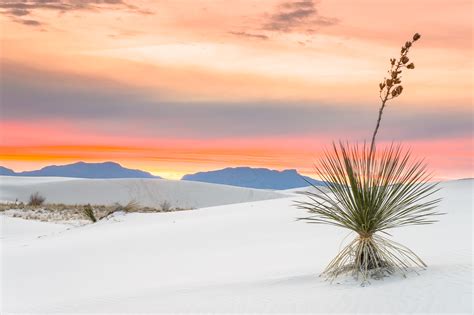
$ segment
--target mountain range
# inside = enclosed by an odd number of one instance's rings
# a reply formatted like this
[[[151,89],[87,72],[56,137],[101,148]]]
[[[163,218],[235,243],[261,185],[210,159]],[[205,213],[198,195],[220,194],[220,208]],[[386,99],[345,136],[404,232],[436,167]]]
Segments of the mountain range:
[[[296,170],[291,169],[280,171],[263,168],[237,167],[233,168],[228,168],[206,172],[200,172],[183,176],[181,180],[187,180],[229,185],[243,187],[265,189],[275,189],[279,190],[303,187],[311,185],[309,183],[316,185],[324,185],[324,182],[313,179],[309,177],[300,175]]]
[[[259,189],[274,189],[278,190],[295,188],[309,186],[309,183],[316,185],[324,185],[324,182],[300,175],[297,171],[293,169],[280,171],[263,168],[237,167],[233,168],[228,167],[224,169],[185,175],[182,180],[203,182]],[[141,170],[126,168],[115,162],[92,163],[80,162],[71,164],[47,166],[38,170],[30,171],[16,172],[10,169],[0,166],[0,175],[9,176],[48,176],[103,179],[108,178],[162,178]]]
[[[51,176],[64,177],[87,178],[161,178],[144,171],[133,169],[124,168],[119,164],[114,162],[92,163],[78,162],[73,164],[61,165],[53,165],[44,167],[39,170],[19,172],[14,172],[13,170],[0,166],[0,175],[13,176]]]

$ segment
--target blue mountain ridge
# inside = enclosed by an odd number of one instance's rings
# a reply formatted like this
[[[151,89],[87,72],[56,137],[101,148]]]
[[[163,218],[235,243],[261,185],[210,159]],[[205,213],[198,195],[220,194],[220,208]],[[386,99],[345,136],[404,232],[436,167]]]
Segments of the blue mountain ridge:
[[[296,170],[291,169],[280,171],[263,168],[237,167],[233,168],[229,167],[224,169],[205,172],[200,172],[183,176],[181,180],[195,181],[236,186],[243,187],[263,189],[274,189],[279,190],[296,188],[308,186],[311,184],[316,185],[324,185],[324,182],[300,175]]]
[[[279,190],[297,188],[312,185],[324,185],[324,182],[300,175],[296,170],[292,169],[280,171],[263,168],[239,167],[229,168],[205,172],[200,172],[183,176],[182,180],[220,184],[250,188]],[[19,172],[0,166],[0,175],[9,176],[49,176],[99,179],[116,178],[162,178],[144,171],[126,168],[115,162],[92,163],[80,162],[71,164],[47,166],[38,170]]]
[[[51,176],[64,177],[87,178],[96,178],[100,179],[111,178],[161,178],[144,171],[134,169],[130,169],[123,167],[119,164],[114,162],[92,163],[80,162],[64,165],[55,165],[47,166],[39,170],[19,172],[15,172],[5,167],[0,167],[0,175],[17,176]]]
[[[0,175],[11,176],[13,176],[17,174],[12,170],[8,168],[1,166],[0,167]]]

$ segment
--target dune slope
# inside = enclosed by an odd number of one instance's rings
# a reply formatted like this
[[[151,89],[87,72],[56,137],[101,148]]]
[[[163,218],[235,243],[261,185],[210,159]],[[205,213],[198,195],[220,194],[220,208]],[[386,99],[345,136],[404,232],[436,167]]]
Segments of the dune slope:
[[[262,200],[285,197],[285,194],[272,191],[196,182],[166,180],[162,179],[85,179],[54,177],[18,177],[0,176],[0,200],[7,201],[13,201],[17,200],[26,202],[31,193],[38,192],[45,197],[47,202],[52,203],[77,204],[111,204],[117,202],[124,204],[133,199],[139,202],[142,206],[159,207],[163,201],[169,202],[172,207],[189,208],[197,208],[251,201]]]

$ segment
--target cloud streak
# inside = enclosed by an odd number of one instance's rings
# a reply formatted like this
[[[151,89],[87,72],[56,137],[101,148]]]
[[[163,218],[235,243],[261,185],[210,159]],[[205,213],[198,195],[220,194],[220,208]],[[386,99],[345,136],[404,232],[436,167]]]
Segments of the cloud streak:
[[[21,18],[33,14],[39,10],[43,10],[56,11],[61,13],[65,13],[71,11],[104,11],[114,9],[125,9],[136,13],[145,14],[151,14],[151,11],[141,9],[133,5],[131,5],[121,0],[0,0],[0,13],[11,17],[15,21],[25,25],[38,26],[44,24],[42,22],[30,19]]]
[[[25,25],[32,26],[41,26],[42,24],[42,23],[36,20],[24,19],[20,19],[19,22]]]
[[[295,32],[307,34],[313,34],[320,28],[330,26],[337,24],[339,20],[335,18],[320,15],[315,2],[312,0],[289,0],[278,5],[273,12],[265,14],[262,18],[259,18],[264,21],[257,26],[246,27],[252,30],[250,31],[230,31],[228,33],[245,38],[267,40],[270,38],[267,34],[275,32],[282,33],[291,33]]]
[[[263,24],[262,28],[269,31],[290,32],[303,29],[307,30],[311,30],[315,27],[330,26],[335,24],[339,21],[335,18],[326,17],[319,14],[319,13],[313,0],[299,0],[295,1],[291,1],[280,4],[276,11],[270,15],[267,21]]]
[[[244,32],[235,32],[232,31],[228,32],[228,33],[233,35],[242,37],[258,39],[263,40],[267,40],[270,38],[266,35],[262,34],[256,34]]]

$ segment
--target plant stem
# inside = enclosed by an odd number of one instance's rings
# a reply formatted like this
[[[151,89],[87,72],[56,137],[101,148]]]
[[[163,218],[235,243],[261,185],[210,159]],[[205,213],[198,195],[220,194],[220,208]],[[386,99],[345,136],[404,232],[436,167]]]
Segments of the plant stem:
[[[388,100],[392,86],[391,87],[387,87],[386,94],[383,98],[381,107],[380,107],[377,121],[375,129],[372,136],[370,151],[370,155],[372,155],[375,148],[375,141],[376,135],[377,135],[381,120],[386,103]],[[398,70],[398,65],[397,68]]]
[[[390,85],[392,86],[387,86],[386,91],[386,93],[383,98],[381,96],[382,104],[379,110],[379,113],[375,129],[372,137],[370,151],[370,155],[372,155],[375,148],[375,140],[380,124],[384,109],[386,104],[389,99],[391,91],[395,84]],[[402,65],[401,58],[400,58],[397,63],[395,67],[395,69],[393,69],[393,64],[389,72],[391,73],[396,72],[398,72],[400,68]],[[406,57],[406,53],[407,55],[409,49],[407,48],[405,52],[401,54]]]
[[[379,108],[379,113],[376,125],[372,138],[371,143],[370,154],[372,154],[374,149],[375,143],[375,138],[379,128],[383,112],[388,96],[388,94],[387,94],[382,102],[382,105],[380,109]]]

